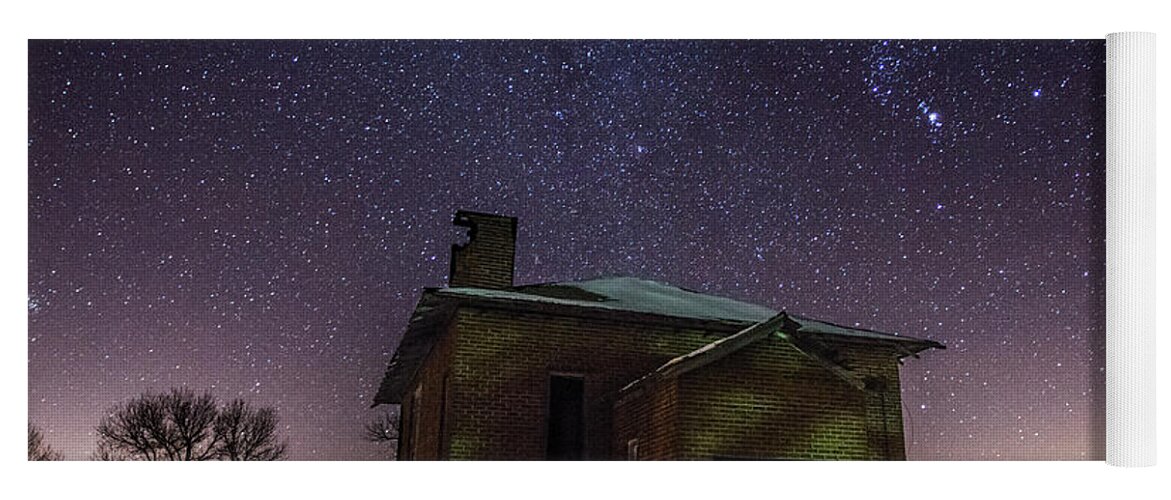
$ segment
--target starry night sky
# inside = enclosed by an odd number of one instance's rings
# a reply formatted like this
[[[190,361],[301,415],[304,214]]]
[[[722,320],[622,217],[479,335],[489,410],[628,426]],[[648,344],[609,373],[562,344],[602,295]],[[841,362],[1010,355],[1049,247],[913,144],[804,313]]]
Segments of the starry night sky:
[[[462,232],[450,223],[457,208],[518,216],[517,284],[630,274],[832,321],[941,341],[949,347],[908,361],[902,370],[908,455],[913,459],[1102,459],[1104,455],[1105,49],[1103,41],[1035,41],[651,42],[30,41],[29,45],[29,255],[28,322],[29,418],[67,458],[85,459],[95,446],[94,427],[106,409],[140,392],[182,385],[278,408],[293,459],[377,459],[392,456],[391,445],[364,442],[362,425],[382,412],[368,407],[422,287],[445,285],[450,246]]]

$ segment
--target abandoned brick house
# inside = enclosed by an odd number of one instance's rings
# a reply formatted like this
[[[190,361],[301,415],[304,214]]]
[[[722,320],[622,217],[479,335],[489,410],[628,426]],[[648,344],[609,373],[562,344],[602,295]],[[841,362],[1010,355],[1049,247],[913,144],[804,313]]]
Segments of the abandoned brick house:
[[[935,342],[825,323],[734,300],[690,291],[656,282],[626,277],[514,286],[513,275],[517,225],[515,218],[460,211],[454,223],[470,228],[467,244],[453,246],[449,287],[425,289],[375,398],[375,404],[402,404],[398,459],[905,459],[898,368],[903,358],[942,345]]]

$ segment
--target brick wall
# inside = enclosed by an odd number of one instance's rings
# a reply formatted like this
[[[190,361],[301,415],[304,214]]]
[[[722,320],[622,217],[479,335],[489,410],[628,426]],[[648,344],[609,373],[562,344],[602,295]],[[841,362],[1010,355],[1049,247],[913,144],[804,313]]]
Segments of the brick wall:
[[[843,348],[848,365],[873,376],[891,377],[881,395],[873,395],[852,386],[784,341],[769,337],[720,360],[679,376],[680,459],[743,458],[826,459],[904,459],[898,393],[897,365],[892,353],[880,354]]]
[[[843,354],[851,363],[851,368],[860,375],[872,380],[870,389],[866,392],[867,418],[872,458],[888,460],[906,460],[903,427],[901,394],[899,382],[899,365],[896,359],[896,353],[885,350],[853,346],[842,349]]]
[[[630,392],[623,395],[614,408],[614,439],[613,458],[618,459],[628,459],[628,443],[633,439],[637,439],[639,444],[638,460],[677,460],[680,452],[678,398],[678,381],[675,377],[641,384]]]
[[[622,394],[615,403],[614,407],[612,433],[614,437],[612,452],[612,457],[616,459],[622,459],[626,457],[628,441],[632,439],[642,439],[640,455],[645,457],[649,449],[649,439],[647,439],[651,422],[649,415],[649,408],[648,387],[644,384],[633,390]]]
[[[404,426],[403,459],[544,459],[549,375],[568,374],[583,376],[586,405],[586,459],[626,459],[628,440],[639,439],[639,459],[785,458],[804,459],[904,459],[897,365],[893,352],[847,346],[840,348],[851,369],[876,381],[882,391],[859,391],[780,339],[764,339],[716,362],[674,378],[647,381],[619,397],[618,390],[676,356],[696,349],[734,331],[708,331],[664,325],[639,325],[601,319],[524,313],[492,308],[463,307],[456,312],[448,332],[429,354],[403,404]]]
[[[449,328],[432,349],[416,375],[415,382],[404,400],[401,411],[402,419],[402,432],[399,455],[399,460],[436,460],[446,458],[447,438],[447,426],[450,398],[450,366],[452,361],[456,339],[453,331]]]
[[[455,319],[457,335],[451,376],[450,457],[457,459],[522,459],[537,460],[544,459],[549,377],[551,373],[583,375],[586,406],[586,459],[613,458],[612,414],[619,389],[676,356],[704,345],[732,331],[715,333],[667,326],[639,325],[596,319],[526,314],[494,309],[460,308]]]

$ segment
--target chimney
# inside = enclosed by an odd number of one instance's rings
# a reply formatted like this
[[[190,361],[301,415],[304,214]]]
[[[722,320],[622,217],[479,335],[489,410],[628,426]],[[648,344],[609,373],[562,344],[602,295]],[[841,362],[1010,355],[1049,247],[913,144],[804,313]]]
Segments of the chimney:
[[[468,227],[468,241],[462,245],[453,244],[449,277],[449,287],[472,287],[492,289],[502,289],[509,288],[513,285],[517,219],[512,217],[464,211],[457,211],[453,223],[458,226]]]

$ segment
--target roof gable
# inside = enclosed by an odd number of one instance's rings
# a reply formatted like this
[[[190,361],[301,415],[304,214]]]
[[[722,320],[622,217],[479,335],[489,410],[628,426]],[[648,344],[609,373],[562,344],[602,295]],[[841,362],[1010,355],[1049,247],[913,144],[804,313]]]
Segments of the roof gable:
[[[372,407],[382,404],[397,404],[401,402],[409,384],[444,331],[446,326],[454,311],[454,306],[436,298],[431,291],[425,291],[408,322],[407,328],[393,355],[373,401]]]
[[[869,385],[866,379],[848,368],[839,360],[835,350],[821,340],[821,336],[807,330],[802,320],[782,312],[769,319],[752,325],[737,333],[715,341],[688,353],[672,359],[649,374],[624,387],[623,392],[653,377],[676,377],[704,367],[733,354],[759,341],[772,337],[784,340],[800,352],[859,390],[867,390]],[[929,341],[917,341],[921,343],[910,348],[900,343],[889,343],[892,347],[908,355],[915,355],[919,351],[931,348],[945,348],[940,344]]]
[[[799,350],[817,359],[815,337],[824,335],[839,339],[889,344],[909,356],[926,349],[944,347],[936,342],[863,329],[847,327],[778,312],[766,307],[733,299],[700,293],[658,282],[629,277],[607,277],[593,280],[539,284],[500,289],[466,287],[426,289],[408,324],[407,330],[394,354],[373,404],[400,403],[408,385],[438,339],[456,307],[462,304],[502,304],[508,307],[531,307],[557,314],[571,313],[612,316],[615,311],[631,315],[625,320],[644,321],[695,321],[731,332],[733,328],[748,328],[695,351],[681,356],[664,365],[699,358],[701,363],[715,356],[722,356],[777,331],[782,324]]]

